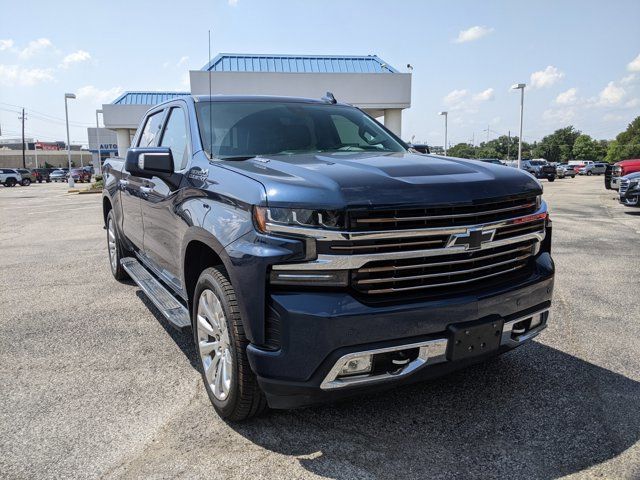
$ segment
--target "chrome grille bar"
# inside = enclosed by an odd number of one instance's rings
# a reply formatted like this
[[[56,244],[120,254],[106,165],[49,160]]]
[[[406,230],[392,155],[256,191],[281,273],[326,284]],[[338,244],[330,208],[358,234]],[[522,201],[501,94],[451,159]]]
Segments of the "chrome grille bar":
[[[431,215],[410,217],[372,218],[359,218],[355,219],[356,223],[380,223],[403,222],[429,220],[453,219],[458,218],[466,218],[484,216],[515,211],[525,209],[533,208],[537,205],[534,203],[530,203],[512,207],[485,211],[459,214],[439,215]]]
[[[467,274],[489,269],[500,266],[506,265],[528,259],[532,254],[527,254],[511,259],[479,267],[469,269],[420,275],[406,276],[383,277],[355,280],[356,285],[370,284],[391,283],[399,282],[451,276]],[[436,284],[433,286],[439,286],[443,284]],[[475,281],[475,277],[474,279],[468,281]],[[482,257],[477,260],[482,260]]]
[[[525,264],[517,266],[511,268],[490,274],[478,277],[472,279],[441,283],[430,285],[423,285],[407,287],[392,287],[384,289],[368,290],[363,293],[372,294],[382,294],[395,293],[405,291],[418,290],[465,284],[486,279],[518,270],[526,266]]]

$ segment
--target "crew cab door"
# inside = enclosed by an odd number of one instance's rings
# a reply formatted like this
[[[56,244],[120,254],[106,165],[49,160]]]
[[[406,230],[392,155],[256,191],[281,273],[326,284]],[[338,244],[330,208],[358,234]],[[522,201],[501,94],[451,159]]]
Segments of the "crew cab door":
[[[144,232],[141,202],[141,198],[143,194],[142,188],[144,179],[138,176],[132,174],[124,168],[122,177],[119,181],[119,188],[121,192],[121,201],[123,213],[123,230],[124,234],[131,243],[141,251],[143,248],[143,232]],[[157,145],[164,115],[164,110],[160,110],[147,116],[146,120],[135,146],[142,147],[152,147]]]
[[[184,220],[177,213],[177,208],[181,199],[182,191],[178,185],[171,185],[161,178],[154,176],[149,179],[145,179],[143,184],[142,207],[144,230],[144,252],[146,259],[151,265],[164,279],[178,289],[182,289],[179,272],[180,261],[180,241],[187,227]],[[174,172],[181,172],[185,170],[191,155],[191,147],[188,123],[188,117],[185,109],[178,103],[167,108],[166,116],[158,144],[159,147],[167,147],[171,150],[174,162]]]

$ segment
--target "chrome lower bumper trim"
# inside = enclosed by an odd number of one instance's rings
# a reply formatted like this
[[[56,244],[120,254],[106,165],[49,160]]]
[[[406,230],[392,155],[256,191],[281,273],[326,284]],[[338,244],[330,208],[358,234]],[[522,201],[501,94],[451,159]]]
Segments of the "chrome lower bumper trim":
[[[385,348],[360,351],[347,354],[341,357],[334,365],[319,387],[323,390],[328,390],[366,384],[374,382],[382,382],[407,376],[426,366],[446,362],[446,354],[448,343],[448,338],[437,338],[437,339]],[[405,365],[402,369],[395,373],[387,373],[376,375],[360,375],[338,378],[340,371],[352,358],[368,355],[373,355],[411,349],[420,349],[417,358]],[[500,345],[514,347],[532,339],[544,330],[547,326],[549,309],[544,309],[539,311],[505,322],[503,329]],[[539,323],[537,326],[519,335],[514,334],[514,327],[517,323],[530,318]]]

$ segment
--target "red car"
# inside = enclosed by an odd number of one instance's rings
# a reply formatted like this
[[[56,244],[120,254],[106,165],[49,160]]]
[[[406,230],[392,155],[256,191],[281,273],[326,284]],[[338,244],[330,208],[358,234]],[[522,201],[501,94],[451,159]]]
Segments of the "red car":
[[[76,168],[71,170],[69,174],[67,174],[67,178],[68,180],[70,174],[74,180],[74,181],[82,183],[83,182],[90,182],[91,180],[91,173],[88,171],[84,169],[80,168]]]
[[[611,187],[617,190],[619,186],[620,177],[627,175],[631,173],[640,172],[640,159],[629,159],[618,162],[614,164],[612,174]]]

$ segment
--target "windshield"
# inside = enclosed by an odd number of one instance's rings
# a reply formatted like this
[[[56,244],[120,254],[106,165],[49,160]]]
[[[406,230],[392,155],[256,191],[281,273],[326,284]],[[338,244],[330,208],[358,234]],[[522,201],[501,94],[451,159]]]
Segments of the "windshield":
[[[214,157],[224,159],[250,157],[258,155],[288,155],[300,153],[333,152],[337,151],[352,152],[372,151],[379,152],[404,152],[405,148],[378,124],[359,110],[349,106],[292,102],[247,101],[243,102],[202,102],[196,104],[200,133],[204,149]]]
[[[546,165],[546,162],[540,161],[531,161],[530,164],[535,166]]]

